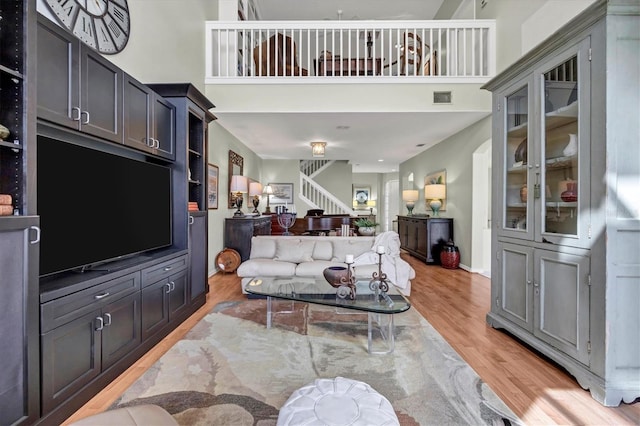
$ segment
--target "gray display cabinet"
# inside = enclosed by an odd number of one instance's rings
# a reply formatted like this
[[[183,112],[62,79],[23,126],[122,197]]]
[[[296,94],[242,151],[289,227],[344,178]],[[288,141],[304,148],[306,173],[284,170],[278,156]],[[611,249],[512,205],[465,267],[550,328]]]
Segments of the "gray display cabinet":
[[[640,86],[638,82],[640,11],[638,2],[612,0],[597,2],[484,86],[493,93],[493,206],[494,228],[492,234],[492,305],[486,321],[494,327],[504,329],[561,365],[602,404],[609,406],[632,401],[640,396],[640,343],[638,305],[640,298],[640,209],[636,186],[628,183],[640,175],[639,146]]]

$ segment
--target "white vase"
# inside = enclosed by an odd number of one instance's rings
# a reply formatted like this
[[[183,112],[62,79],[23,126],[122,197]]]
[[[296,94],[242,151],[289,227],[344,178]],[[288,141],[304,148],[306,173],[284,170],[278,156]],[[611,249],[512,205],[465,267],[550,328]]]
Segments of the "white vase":
[[[577,154],[578,150],[577,135],[575,134],[569,134],[569,142],[563,151],[563,155],[567,157],[571,157]]]

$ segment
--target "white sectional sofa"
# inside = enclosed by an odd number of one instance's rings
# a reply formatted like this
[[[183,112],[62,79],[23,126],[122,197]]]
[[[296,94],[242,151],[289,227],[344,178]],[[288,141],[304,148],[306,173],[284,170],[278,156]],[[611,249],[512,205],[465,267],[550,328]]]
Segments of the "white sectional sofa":
[[[354,270],[356,278],[370,279],[373,273],[378,271],[378,255],[375,250],[380,246],[385,246],[385,253],[382,257],[382,271],[388,278],[404,295],[409,296],[411,288],[411,279],[415,278],[415,270],[400,257],[400,241],[397,233],[389,230],[374,237],[356,236],[345,237],[339,236],[256,236],[252,238],[250,257],[237,268],[237,274],[241,277],[242,289],[245,294],[245,286],[255,277],[293,276],[308,277],[323,277],[323,270],[330,266],[345,266],[345,257],[350,253],[354,258]]]

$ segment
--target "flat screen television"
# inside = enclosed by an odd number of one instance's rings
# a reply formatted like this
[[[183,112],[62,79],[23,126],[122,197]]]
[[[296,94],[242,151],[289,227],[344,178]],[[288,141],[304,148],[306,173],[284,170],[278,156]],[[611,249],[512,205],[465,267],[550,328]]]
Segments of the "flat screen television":
[[[171,170],[167,167],[139,160],[133,159],[38,135],[37,164],[37,210],[40,217],[41,238],[40,247],[40,275],[44,276],[68,270],[85,270],[93,266],[135,254],[172,245]]]

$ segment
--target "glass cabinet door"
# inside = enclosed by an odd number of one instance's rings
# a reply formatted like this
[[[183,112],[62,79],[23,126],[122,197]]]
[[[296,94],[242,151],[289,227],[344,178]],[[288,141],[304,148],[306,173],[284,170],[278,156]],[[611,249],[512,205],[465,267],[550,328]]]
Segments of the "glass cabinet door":
[[[588,81],[584,74],[588,71],[588,63],[579,64],[581,60],[587,60],[586,49],[580,48],[557,58],[555,62],[541,72],[541,82],[542,96],[540,106],[542,110],[541,135],[542,156],[539,173],[535,176],[534,197],[541,202],[541,222],[536,239],[557,244],[576,246],[586,246],[587,209],[580,207],[587,205],[588,187],[589,130],[580,120],[581,106],[585,105],[584,98],[586,91],[582,86],[583,81]]]
[[[530,181],[528,177],[530,168],[529,162],[531,155],[529,133],[530,119],[529,115],[530,107],[530,83],[523,83],[512,88],[504,98],[504,124],[505,128],[502,150],[505,171],[503,185],[504,197],[501,228],[501,234],[531,239],[533,227],[530,218],[531,204],[529,195]]]

